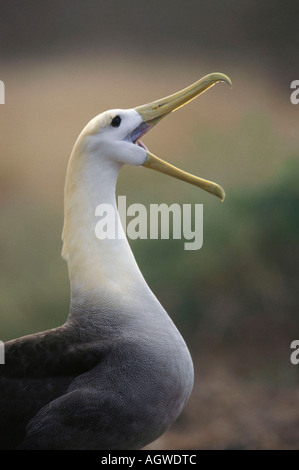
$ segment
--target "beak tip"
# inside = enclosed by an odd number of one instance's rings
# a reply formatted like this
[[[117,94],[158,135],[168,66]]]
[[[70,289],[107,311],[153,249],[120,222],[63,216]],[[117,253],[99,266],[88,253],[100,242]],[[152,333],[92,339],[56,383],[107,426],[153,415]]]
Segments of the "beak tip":
[[[218,81],[219,81],[222,82],[220,81],[227,83],[232,89],[232,82],[230,78],[226,75],[222,73],[215,73],[216,76],[218,76]]]
[[[225,199],[225,192],[222,187],[217,185],[217,190],[215,194],[220,200],[223,203]]]

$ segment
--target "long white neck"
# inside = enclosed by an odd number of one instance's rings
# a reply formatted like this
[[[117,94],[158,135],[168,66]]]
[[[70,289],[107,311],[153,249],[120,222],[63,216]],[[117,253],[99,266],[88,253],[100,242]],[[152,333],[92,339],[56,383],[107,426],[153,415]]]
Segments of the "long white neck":
[[[193,382],[193,367],[191,357],[184,341],[176,327],[164,309],[149,288],[140,271],[124,234],[120,238],[99,240],[96,236],[95,228],[98,221],[95,215],[96,207],[100,204],[109,204],[115,210],[119,227],[121,227],[116,206],[115,189],[121,165],[89,149],[86,140],[79,137],[71,156],[67,172],[65,191],[65,218],[63,232],[63,257],[67,260],[71,287],[71,302],[69,316],[67,322],[75,336],[88,342],[101,340],[113,350],[114,338],[121,351],[129,352],[130,364],[134,371],[141,370],[143,374],[151,373],[155,383],[162,383],[161,387],[148,387],[148,398],[154,389],[161,397],[161,390],[172,397],[174,410],[165,422],[172,422],[184,405],[191,391]],[[125,372],[129,363],[125,358]],[[126,346],[123,350],[123,339]],[[170,401],[166,399],[168,407]]]
[[[127,240],[123,233],[116,205],[115,188],[121,165],[92,152],[88,152],[80,137],[75,146],[68,165],[65,190],[65,216],[63,232],[63,245],[62,256],[67,260],[71,287],[71,304],[87,298],[92,299],[95,303],[99,301],[109,303],[114,301],[122,302],[129,298],[147,295],[154,297],[147,285],[139,269]],[[101,240],[96,237],[95,228],[99,218],[95,216],[96,207],[100,204],[108,204],[115,210],[118,233],[122,232],[122,237]]]

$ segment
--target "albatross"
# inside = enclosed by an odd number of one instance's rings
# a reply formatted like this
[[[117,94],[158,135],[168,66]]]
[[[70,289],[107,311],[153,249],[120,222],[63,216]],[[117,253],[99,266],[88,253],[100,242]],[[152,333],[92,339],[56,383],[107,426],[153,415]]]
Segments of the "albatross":
[[[152,154],[139,139],[168,114],[186,104],[218,82],[232,83],[226,75],[212,72],[190,86],[165,98],[135,108],[109,110],[93,118],[81,132],[74,146],[68,165],[66,177],[62,257],[67,261],[71,289],[69,313],[65,323],[57,328],[11,340],[5,344],[5,364],[0,366],[0,449],[64,450],[109,450],[139,449],[155,440],[173,424],[183,409],[192,391],[194,374],[191,356],[184,340],[175,325],[148,286],[136,262],[124,232],[118,238],[99,240],[95,235],[95,208],[101,203],[109,204],[116,209],[115,187],[119,173],[124,164],[140,166],[159,171],[197,186],[217,196],[220,200],[224,200],[224,191],[219,185],[184,172]]]

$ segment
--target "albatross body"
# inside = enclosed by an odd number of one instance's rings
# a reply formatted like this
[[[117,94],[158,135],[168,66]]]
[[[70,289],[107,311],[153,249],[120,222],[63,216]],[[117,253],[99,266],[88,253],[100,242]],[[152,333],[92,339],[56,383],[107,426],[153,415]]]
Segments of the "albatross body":
[[[187,346],[173,322],[149,288],[139,269],[118,218],[118,238],[100,240],[95,237],[95,209],[101,203],[109,204],[116,209],[115,188],[120,169],[124,164],[141,165],[163,172],[196,185],[224,199],[224,192],[219,185],[185,173],[151,154],[138,139],[167,114],[188,102],[219,81],[231,82],[224,74],[209,75],[182,91],[158,101],[133,109],[107,111],[92,119],[78,137],[69,161],[65,189],[65,216],[63,232],[63,257],[67,260],[71,287],[70,311],[66,323],[58,328],[9,341],[5,346],[6,364],[0,366],[0,449],[138,449],[153,441],[172,425],[186,404],[193,386],[193,365]]]

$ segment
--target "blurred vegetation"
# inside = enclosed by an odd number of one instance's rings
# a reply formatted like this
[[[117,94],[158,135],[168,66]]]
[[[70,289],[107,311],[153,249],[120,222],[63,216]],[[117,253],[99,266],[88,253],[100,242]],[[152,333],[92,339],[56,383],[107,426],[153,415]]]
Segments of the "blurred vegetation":
[[[1,294],[1,339],[5,340],[53,327],[59,326],[66,319],[69,305],[67,268],[63,261],[59,259],[61,245],[59,237],[61,229],[62,217],[57,215],[52,208],[42,207],[38,204],[22,202],[14,200],[2,207],[1,214],[2,223],[0,236],[1,264],[0,276]]]
[[[209,343],[216,342],[222,346],[226,344],[233,348],[239,343],[249,343],[263,349],[266,341],[270,351],[270,342],[278,348],[290,337],[299,335],[298,287],[299,283],[299,190],[297,182],[299,177],[299,159],[291,158],[273,181],[257,190],[238,190],[229,195],[220,210],[217,206],[212,206],[204,214],[204,244],[199,253],[184,251],[182,247],[182,241],[142,241],[134,242],[134,252],[154,291],[170,306],[169,310],[182,330],[194,341],[200,340]]]

